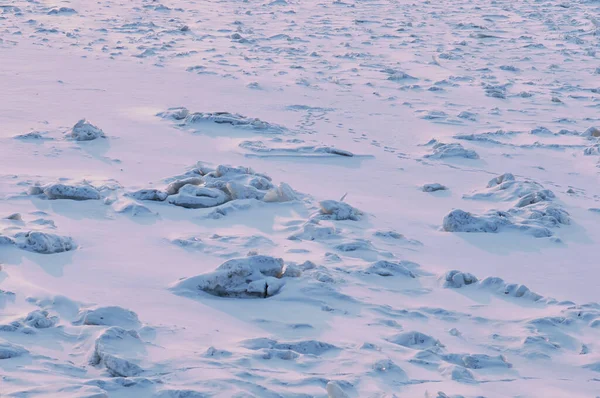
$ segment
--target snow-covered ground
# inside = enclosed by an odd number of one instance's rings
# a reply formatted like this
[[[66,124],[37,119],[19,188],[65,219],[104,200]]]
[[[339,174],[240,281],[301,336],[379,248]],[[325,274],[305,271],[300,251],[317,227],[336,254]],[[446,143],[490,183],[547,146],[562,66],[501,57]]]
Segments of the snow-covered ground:
[[[595,397],[600,395],[600,306],[598,258],[600,239],[600,61],[599,1],[373,1],[228,0],[100,1],[5,0],[0,8],[0,396],[31,397],[511,397]]]

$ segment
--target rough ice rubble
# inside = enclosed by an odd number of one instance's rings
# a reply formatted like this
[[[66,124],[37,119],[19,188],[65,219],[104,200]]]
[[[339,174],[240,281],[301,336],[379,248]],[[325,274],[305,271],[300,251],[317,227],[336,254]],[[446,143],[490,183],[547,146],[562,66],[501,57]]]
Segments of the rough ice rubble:
[[[553,192],[544,188],[540,184],[529,181],[518,181],[510,172],[492,179],[484,190],[463,197],[467,199],[502,201],[514,201],[513,206],[506,211],[496,210],[491,210],[482,215],[476,215],[457,208],[444,217],[442,229],[449,232],[481,232],[490,233],[499,232],[505,229],[513,229],[523,231],[536,237],[548,237],[553,235],[550,228],[571,223],[569,214],[557,204],[553,203],[555,196]]]
[[[282,279],[284,263],[282,259],[261,255],[255,255],[247,257],[229,260],[219,266],[215,271],[181,280],[172,287],[176,290],[191,291],[200,290],[215,296],[244,298],[251,297],[267,297],[277,294],[284,284]]]
[[[266,202],[284,202],[296,200],[298,196],[289,185],[282,183],[276,186],[272,183],[270,177],[254,172],[251,168],[220,165],[214,170],[203,167],[194,168],[182,176],[171,178],[165,189],[143,189],[126,194],[136,200],[163,201],[178,206],[192,209],[216,207],[235,200],[251,199]]]
[[[287,130],[284,127],[266,122],[256,118],[251,118],[238,114],[226,112],[200,112],[190,113],[189,110],[183,107],[170,108],[166,111],[158,113],[157,116],[179,122],[179,126],[192,126],[196,124],[208,122],[218,124],[227,124],[239,128],[244,128],[259,131],[265,133],[281,133]]]
[[[139,375],[143,372],[142,368],[133,362],[122,357],[123,353],[134,351],[138,349],[143,345],[137,332],[133,330],[126,330],[120,327],[115,326],[105,330],[96,340],[94,350],[90,362],[93,365],[103,365],[113,377],[131,377]]]
[[[473,150],[464,148],[461,144],[457,143],[450,143],[448,144],[440,142],[436,140],[432,140],[426,145],[432,145],[432,153],[424,155],[424,158],[437,159],[456,158],[475,159],[479,159],[479,155]]]
[[[73,127],[70,132],[66,133],[65,136],[70,139],[77,141],[89,141],[94,140],[100,138],[106,138],[106,137],[103,131],[85,119],[82,119],[76,123]]]
[[[177,194],[168,197],[168,202],[177,206],[193,209],[213,207],[220,205],[228,201],[229,199],[228,195],[222,190],[214,188],[200,187],[192,185],[186,185],[181,188]]]
[[[446,273],[443,278],[443,287],[457,289],[467,286],[475,286],[480,289],[487,290],[498,295],[519,298],[524,298],[538,302],[543,300],[546,302],[556,302],[552,299],[546,299],[542,296],[533,292],[524,285],[506,283],[502,278],[496,277],[488,277],[480,281],[477,277],[469,273],[464,273],[457,270],[451,270]]]
[[[279,342],[275,340],[266,338],[257,338],[244,341],[241,345],[248,349],[255,350],[267,348],[285,350],[289,350],[304,355],[309,355],[320,356],[332,350],[336,350],[339,348],[331,344],[315,340],[305,340],[293,342]]]

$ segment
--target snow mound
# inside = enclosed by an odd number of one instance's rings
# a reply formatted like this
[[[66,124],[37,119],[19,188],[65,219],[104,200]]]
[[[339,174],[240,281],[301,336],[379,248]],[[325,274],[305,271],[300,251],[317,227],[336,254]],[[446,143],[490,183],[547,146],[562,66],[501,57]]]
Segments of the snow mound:
[[[48,199],[52,200],[63,199],[67,199],[80,201],[89,200],[95,200],[100,199],[100,194],[97,189],[89,185],[68,185],[60,183],[48,185],[42,188],[42,192],[46,197]]]
[[[213,272],[181,280],[175,284],[174,289],[193,291],[201,290],[212,295],[223,297],[238,297],[242,298],[253,297],[261,297],[265,298],[277,294],[284,284],[281,278],[283,271],[284,263],[282,259],[261,255],[229,260],[222,264]]]
[[[9,343],[8,342],[0,341],[0,360],[4,359],[8,359],[18,357],[27,354],[28,350],[20,346]]]
[[[416,275],[406,266],[404,262],[393,262],[382,260],[374,263],[365,269],[366,273],[374,274],[387,277],[388,276],[403,276],[411,278],[416,278]]]
[[[436,347],[443,347],[441,343],[436,339],[430,336],[420,332],[415,331],[411,331],[398,334],[387,339],[389,342],[409,348],[416,349],[424,349]]]
[[[443,286],[447,288],[460,288],[478,282],[478,279],[473,275],[469,273],[464,273],[457,270],[453,270],[446,273],[444,277],[444,282]]]
[[[166,192],[156,189],[143,189],[127,194],[136,200],[151,201],[164,201],[169,196]]]
[[[49,315],[48,311],[42,310],[36,310],[29,313],[24,319],[23,323],[31,327],[38,329],[43,329],[52,327],[56,325],[59,321],[58,317]]]
[[[141,324],[136,313],[118,306],[108,306],[106,307],[100,307],[93,309],[87,309],[80,312],[77,320],[73,323],[77,325],[93,325],[116,326],[128,329],[140,328]]]
[[[55,7],[57,8],[53,8],[46,14],[51,15],[72,15],[77,13],[75,9],[67,7]]]
[[[143,372],[142,368],[133,362],[122,357],[123,354],[140,348],[142,343],[137,332],[117,327],[111,327],[103,332],[95,341],[95,347],[90,362],[93,365],[100,365],[106,368],[111,376],[116,377],[132,377],[137,376]]]
[[[38,231],[29,231],[31,232],[19,233],[15,236],[15,242],[18,248],[25,250],[42,254],[48,254],[59,253],[74,250],[77,246],[72,238]]]
[[[94,140],[100,138],[106,138],[106,137],[103,131],[85,119],[82,119],[75,124],[71,131],[66,134],[67,138],[77,141],[89,141]]]
[[[156,214],[147,207],[141,204],[137,203],[133,201],[125,200],[120,200],[113,203],[113,207],[116,212],[123,214],[128,214],[135,217],[140,216],[144,216],[152,215]]]
[[[318,218],[325,220],[349,220],[358,221],[363,213],[359,210],[351,206],[346,203],[340,201],[330,200],[324,200],[319,203],[320,208]]]
[[[479,159],[479,156],[474,150],[466,149],[459,143],[453,143],[447,144],[439,142],[436,142],[431,149],[433,153],[424,155],[425,158],[437,159],[456,158],[475,159]]]
[[[287,128],[264,121],[257,118],[251,118],[238,114],[227,112],[200,112],[190,113],[185,107],[177,107],[175,108],[170,108],[166,111],[157,114],[160,118],[173,120],[179,122],[179,126],[192,126],[197,124],[206,123],[225,124],[240,128],[255,130],[265,133],[283,133]]]
[[[480,280],[475,276],[469,273],[464,273],[457,270],[453,270],[446,273],[442,279],[443,283],[443,287],[447,288],[458,289],[468,286],[476,286],[477,288],[487,290],[495,294],[502,296],[508,296],[516,298],[525,298],[534,301],[539,301],[545,298],[542,296],[533,292],[524,285],[506,283],[502,278],[496,277],[488,277],[482,280]]]

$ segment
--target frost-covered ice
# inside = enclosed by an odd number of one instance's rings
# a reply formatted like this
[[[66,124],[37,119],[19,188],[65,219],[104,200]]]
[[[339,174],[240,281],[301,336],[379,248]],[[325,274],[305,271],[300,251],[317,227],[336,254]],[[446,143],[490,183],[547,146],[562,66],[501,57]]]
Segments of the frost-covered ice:
[[[100,2],[11,0],[0,6],[0,110],[0,395],[34,397],[332,397],[593,397],[598,395],[600,310],[597,291],[600,206],[600,90],[598,2],[583,0],[566,2],[370,1],[104,1]]]

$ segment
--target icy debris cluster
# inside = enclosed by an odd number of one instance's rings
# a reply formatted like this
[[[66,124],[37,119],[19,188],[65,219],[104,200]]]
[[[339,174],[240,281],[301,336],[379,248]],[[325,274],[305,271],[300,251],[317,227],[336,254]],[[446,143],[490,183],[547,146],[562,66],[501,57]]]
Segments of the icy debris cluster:
[[[257,173],[248,168],[219,165],[214,171],[203,167],[194,168],[182,176],[172,178],[167,186],[163,189],[143,189],[127,194],[136,200],[163,201],[181,207],[193,209],[215,207],[236,200],[251,199],[266,202],[284,202],[296,200],[298,196],[289,185],[282,183],[276,186],[271,182],[271,178],[265,175]]]
[[[537,183],[529,181],[518,181],[510,172],[491,179],[486,189],[469,195],[464,195],[465,199],[498,201],[503,202],[513,202],[513,206],[506,210],[492,210],[482,215],[476,215],[456,208],[443,218],[443,230],[450,232],[478,232],[493,233],[508,229],[523,231],[536,237],[548,237],[553,235],[551,228],[571,223],[569,214],[559,205],[554,202],[555,194]]]
[[[227,112],[197,112],[191,113],[187,108],[181,107],[174,108],[170,108],[166,111],[158,113],[157,116],[178,122],[179,126],[186,126],[190,127],[202,123],[206,123],[225,124],[233,126],[237,128],[242,128],[254,130],[264,133],[275,134],[287,131],[284,127],[266,122],[256,118],[251,118],[238,114],[234,114]]]
[[[118,306],[109,306],[107,307],[100,307],[92,309],[86,309],[79,312],[77,320],[72,323],[77,325],[94,325],[117,326],[128,329],[140,327],[141,324],[136,313]]]
[[[447,190],[449,189],[445,186],[441,184],[437,183],[431,183],[429,184],[424,184],[422,187],[423,192],[433,192]]]

